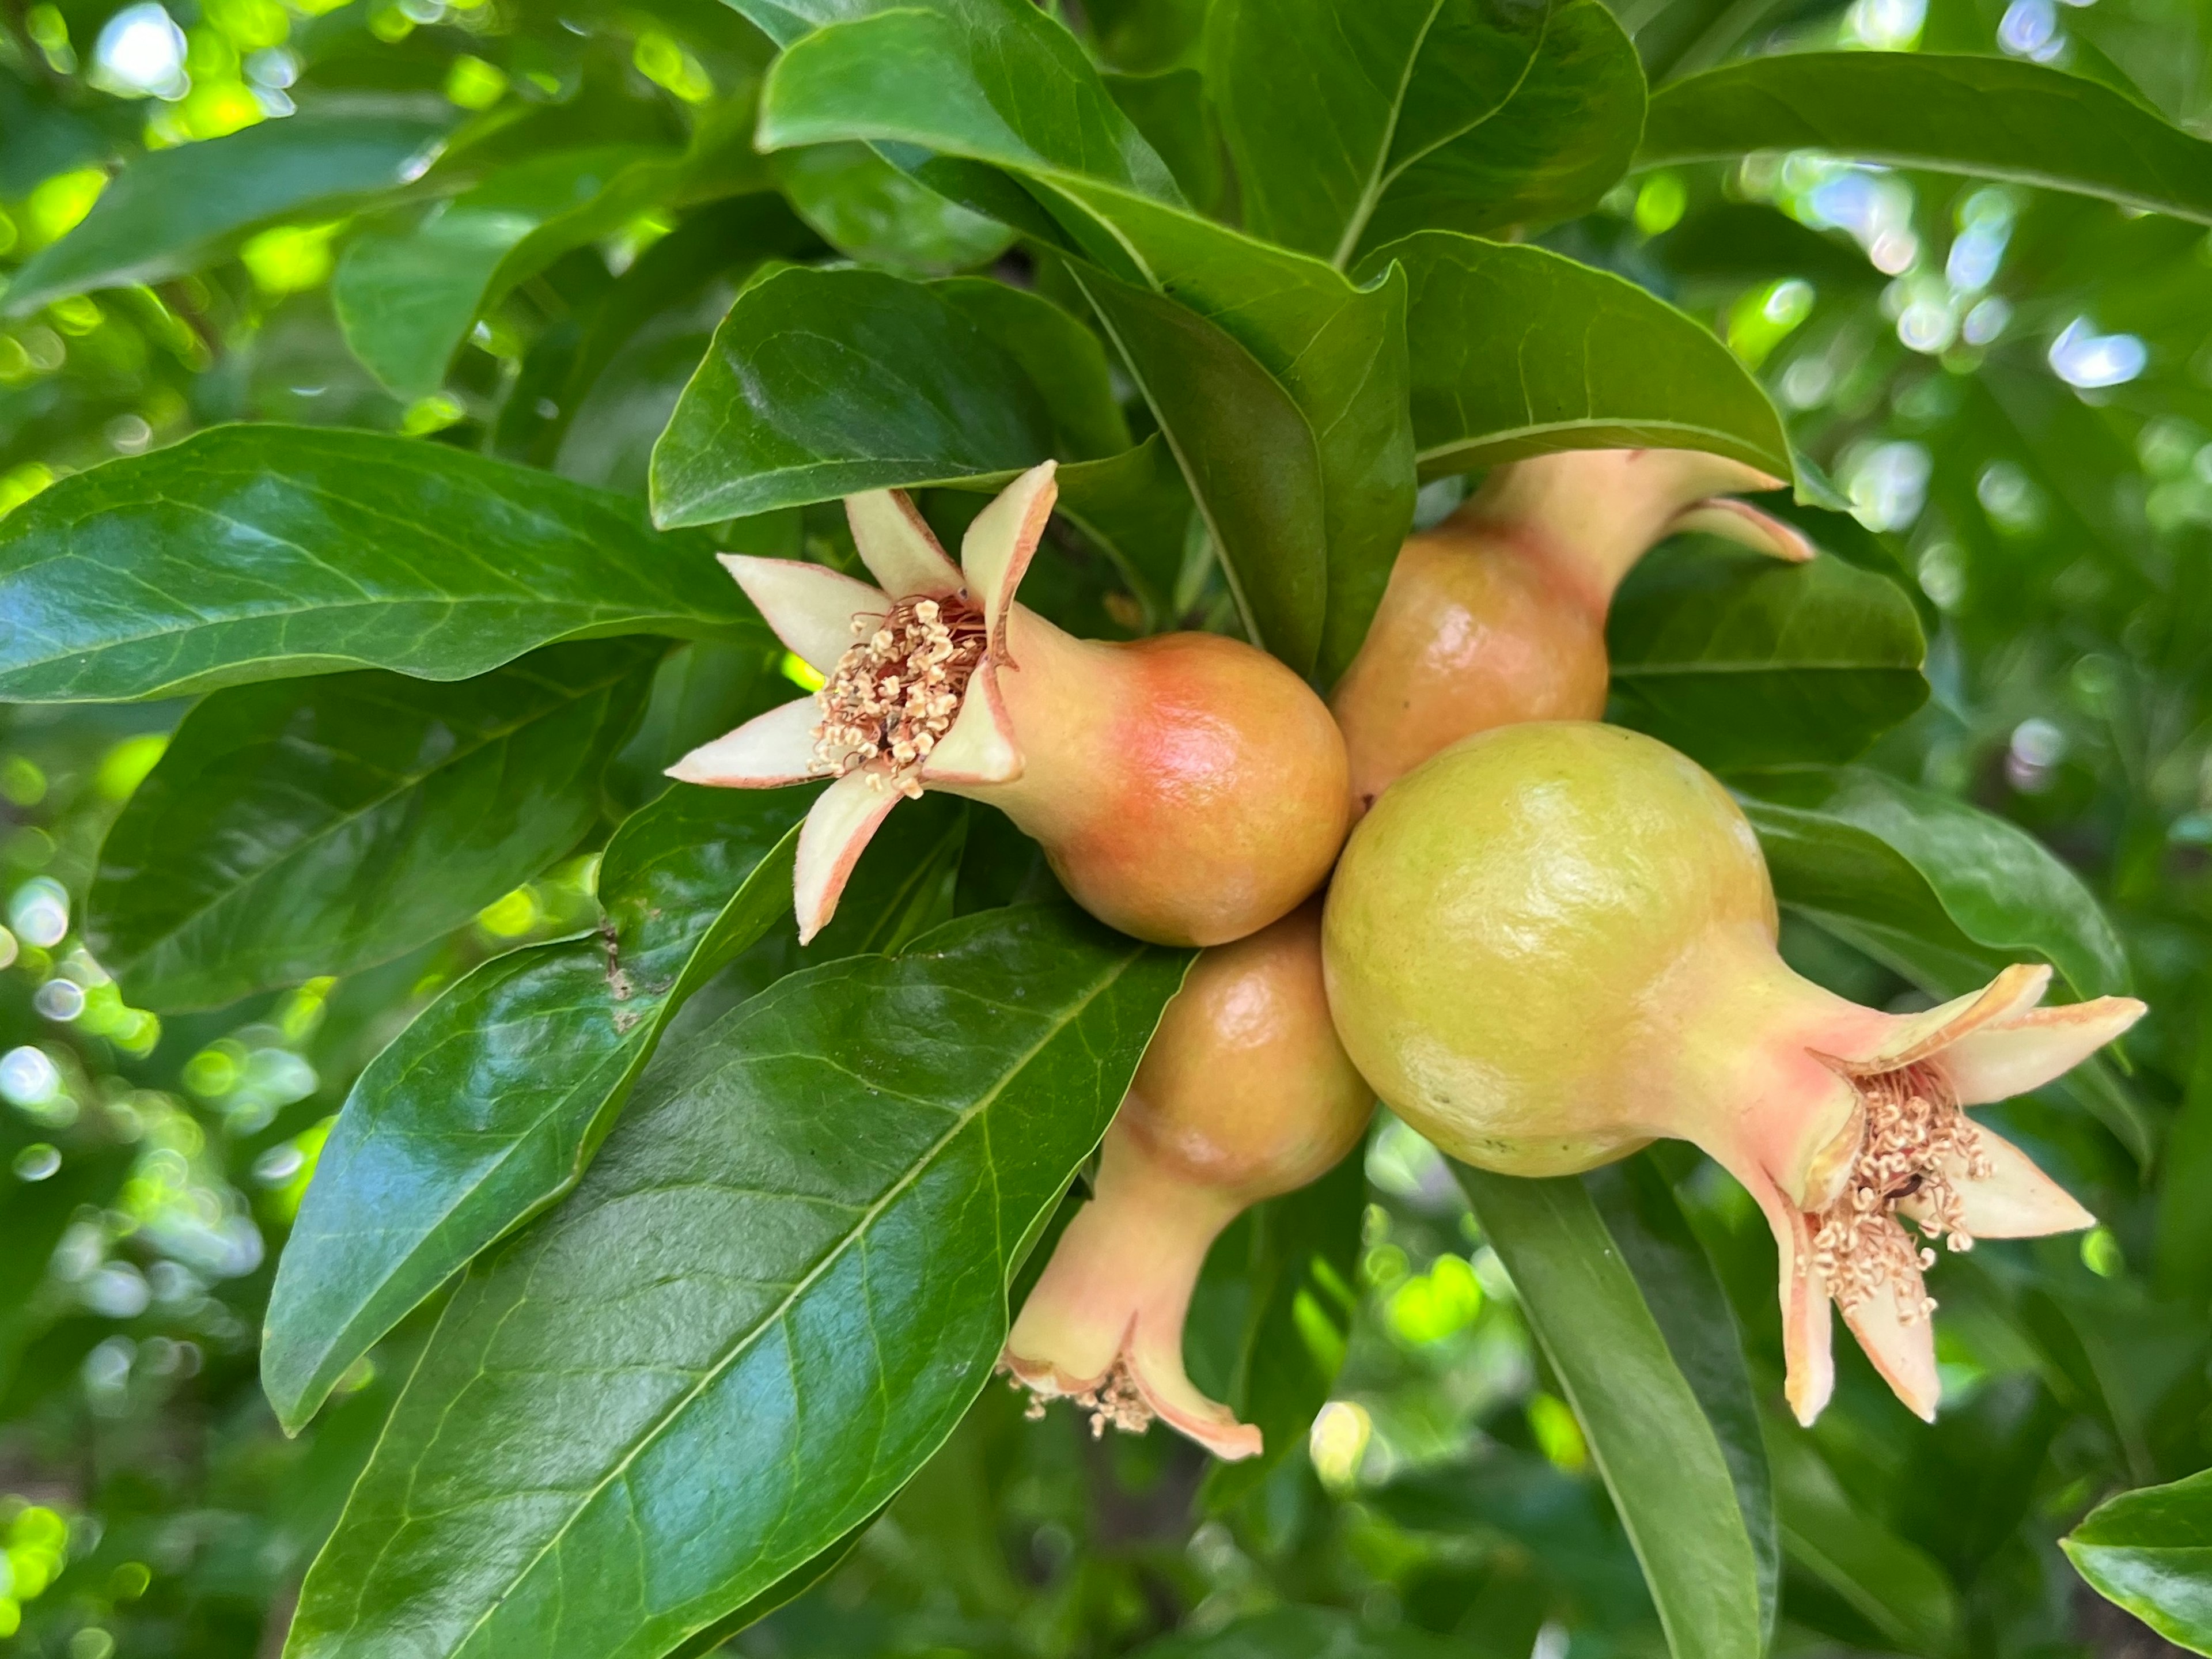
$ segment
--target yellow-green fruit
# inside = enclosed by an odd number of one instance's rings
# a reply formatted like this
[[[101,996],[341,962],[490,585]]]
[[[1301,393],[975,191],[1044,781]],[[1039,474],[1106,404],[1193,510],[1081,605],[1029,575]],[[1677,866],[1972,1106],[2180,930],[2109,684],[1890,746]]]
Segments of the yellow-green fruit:
[[[1795,975],[1778,957],[1773,892],[1751,826],[1717,781],[1663,744],[1616,727],[1567,722],[1506,726],[1462,740],[1385,789],[1346,847],[1327,901],[1322,950],[1329,1007],[1349,1058],[1388,1104],[1449,1155],[1510,1175],[1566,1175],[1623,1155],[1659,1135],[1692,1140],[1744,1183],[1778,1240],[1789,1398],[1803,1421],[1818,1413],[1832,1384],[1828,1306],[1832,1296],[1875,1364],[1909,1407],[1930,1416],[1940,1392],[1923,1269],[1934,1261],[1923,1239],[2032,1236],[2089,1225],[2089,1214],[2010,1146],[1960,1109],[2040,1085],[2126,1028],[2144,1011],[2130,998],[2039,1009],[2051,969],[2016,965],[1981,991],[1922,1013],[1902,1016],[1857,1006]]]

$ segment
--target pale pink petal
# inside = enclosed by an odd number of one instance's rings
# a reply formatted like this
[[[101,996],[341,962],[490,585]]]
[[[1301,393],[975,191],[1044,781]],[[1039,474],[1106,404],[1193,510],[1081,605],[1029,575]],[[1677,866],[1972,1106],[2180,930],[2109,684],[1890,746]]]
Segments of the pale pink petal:
[[[783,644],[817,672],[828,677],[857,637],[852,625],[855,616],[880,617],[890,610],[890,603],[880,591],[823,566],[800,562],[727,554],[718,556]]]
[[[1802,532],[1790,525],[1747,503],[1728,497],[1715,497],[1697,503],[1678,514],[1668,527],[1669,533],[1697,532],[1717,536],[1768,556],[1790,562],[1803,562],[1815,557],[1815,550]]]
[[[1875,1368],[1906,1407],[1924,1420],[1934,1421],[1941,1394],[1931,1319],[1924,1315],[1908,1322],[1903,1319],[1895,1287],[1886,1284],[1845,1313],[1845,1321]],[[1906,1296],[1916,1294],[1918,1285],[1907,1287]]]
[[[1022,775],[1025,763],[1000,692],[994,664],[987,662],[970,681],[952,725],[919,769],[924,783],[955,786],[1010,781]]]
[[[2106,997],[2087,1002],[2036,1009],[1988,1024],[1944,1047],[1938,1063],[1966,1105],[2006,1099],[2033,1090],[2062,1074],[2131,1027],[2147,1011],[2146,1005],[2132,998]]]
[[[1954,1156],[1945,1159],[1943,1171],[1959,1199],[1959,1220],[1970,1239],[2027,1237],[2086,1230],[2096,1224],[2094,1215],[2036,1166],[2024,1152],[1984,1126],[1976,1125],[1976,1136],[1981,1153],[1989,1160],[1990,1174],[1978,1177],[1970,1174],[1966,1159]],[[1899,1213],[1915,1221],[1935,1219],[1928,1206],[1920,1199],[1909,1199],[1898,1205]]]
[[[1056,462],[1047,460],[1016,478],[973,520],[963,538],[961,562],[971,599],[983,609],[991,652],[1006,662],[1006,617],[1049,517],[1056,497]]]
[[[1816,1419],[1832,1396],[1834,1382],[1829,1289],[1812,1260],[1810,1220],[1771,1178],[1755,1168],[1735,1169],[1731,1165],[1765,1216],[1777,1243],[1779,1299],[1783,1318],[1785,1364],[1785,1397],[1799,1423],[1808,1425]]]
[[[1948,1048],[1976,1030],[2033,1007],[2040,1000],[2051,980],[2051,969],[2045,965],[2016,963],[2004,969],[1987,987],[1921,1013],[1897,1018],[1880,1027],[1880,1041],[1870,1051],[1832,1056],[1850,1073],[1862,1075],[1899,1069]]]
[[[813,804],[803,825],[795,858],[794,898],[800,944],[808,944],[833,917],[837,902],[859,858],[890,811],[904,797],[866,771],[854,771],[835,781]]]
[[[959,592],[964,583],[962,570],[951,561],[909,498],[902,491],[874,490],[844,498],[847,515],[860,557],[887,593],[896,598],[920,597],[941,598]]]
[[[665,775],[684,782],[716,787],[757,788],[788,785],[821,775],[815,757],[815,732],[822,716],[814,698],[808,696],[781,705],[685,755]]]

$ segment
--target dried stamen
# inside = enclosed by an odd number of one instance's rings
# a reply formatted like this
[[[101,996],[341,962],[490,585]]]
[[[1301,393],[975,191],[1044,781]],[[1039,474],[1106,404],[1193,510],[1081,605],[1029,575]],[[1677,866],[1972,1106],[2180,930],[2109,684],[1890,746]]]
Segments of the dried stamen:
[[[1913,1200],[1925,1215],[1917,1224],[1928,1239],[1942,1238],[1954,1252],[1971,1249],[1973,1240],[1964,1226],[1963,1204],[1948,1170],[1962,1165],[1972,1179],[1988,1177],[1992,1167],[1948,1080],[1937,1068],[1922,1063],[1856,1080],[1866,1113],[1865,1132],[1842,1193],[1817,1218],[1809,1264],[1821,1274],[1838,1304],[1849,1313],[1887,1286],[1892,1289],[1903,1322],[1911,1323],[1934,1312],[1936,1304],[1926,1295],[1923,1272],[1935,1261],[1935,1251],[1917,1244],[1896,1216],[1898,1205]]]
[[[1091,1389],[1065,1396],[1079,1409],[1089,1413],[1092,1438],[1101,1438],[1109,1426],[1130,1434],[1145,1434],[1157,1415],[1145,1398],[1126,1358],[1118,1358],[1103,1379]],[[1045,1416],[1048,1399],[1060,1396],[1031,1388],[1025,1416],[1033,1420]],[[1018,1391],[1026,1386],[1016,1376],[1009,1383]]]
[[[952,726],[968,684],[987,647],[987,630],[981,611],[958,596],[900,599],[882,617],[864,613],[853,620],[858,642],[848,647],[816,696],[823,716],[814,730],[816,770],[841,775],[866,767],[880,784],[898,788],[911,798],[921,794],[918,768]]]

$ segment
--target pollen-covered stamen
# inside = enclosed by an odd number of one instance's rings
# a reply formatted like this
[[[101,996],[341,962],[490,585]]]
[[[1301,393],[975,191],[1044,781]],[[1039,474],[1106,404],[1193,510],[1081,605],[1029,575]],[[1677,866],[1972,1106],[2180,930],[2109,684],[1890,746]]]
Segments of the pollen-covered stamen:
[[[1144,1434],[1158,1416],[1138,1384],[1127,1358],[1120,1358],[1099,1382],[1089,1389],[1063,1396],[1030,1387],[1025,1416],[1033,1420],[1043,1419],[1050,1398],[1066,1397],[1079,1410],[1088,1413],[1092,1438],[1101,1438],[1109,1426],[1130,1434]],[[1009,1380],[1018,1392],[1028,1387],[1018,1377]]]
[[[1865,1109],[1865,1132],[1841,1194],[1816,1218],[1810,1265],[1820,1272],[1838,1304],[1849,1313],[1887,1286],[1905,1323],[1932,1314],[1936,1304],[1926,1293],[1922,1273],[1935,1262],[1935,1251],[1917,1243],[1896,1216],[1897,1206],[1911,1200],[1923,1214],[1918,1224],[1928,1238],[1942,1238],[1954,1252],[1971,1249],[1974,1241],[1964,1225],[1963,1204],[1948,1171],[1962,1166],[1972,1178],[1987,1178],[1991,1165],[1945,1076],[1933,1066],[1917,1064],[1856,1080]]]
[[[823,717],[815,732],[815,769],[841,775],[866,767],[884,784],[914,798],[922,793],[916,770],[952,726],[970,678],[984,653],[988,641],[983,613],[961,596],[901,599],[884,616],[858,615],[852,624],[860,639],[848,648],[815,698]]]

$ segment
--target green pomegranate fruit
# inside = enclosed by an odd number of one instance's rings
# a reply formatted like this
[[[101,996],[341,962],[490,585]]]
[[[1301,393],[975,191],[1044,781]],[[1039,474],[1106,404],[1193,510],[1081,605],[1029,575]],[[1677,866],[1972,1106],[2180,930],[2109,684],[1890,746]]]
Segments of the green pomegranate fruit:
[[[1000,1362],[1036,1401],[1067,1396],[1091,1413],[1093,1427],[1141,1431],[1157,1417],[1225,1460],[1261,1451],[1261,1435],[1188,1381],[1181,1358],[1184,1316],[1206,1251],[1224,1227],[1254,1201],[1303,1186],[1333,1167],[1358,1140],[1372,1113],[1373,1096],[1346,1059],[1329,1021],[1321,972],[1318,903],[1309,903],[1255,935],[1202,953],[1165,1012],[1102,1147],[1092,1198],[1069,1224],[1012,1328]]]
[[[1642,554],[1665,537],[1690,529],[1718,534],[1778,557],[1802,562],[1814,551],[1793,528],[1719,492],[1778,489],[1780,482],[1739,462],[1692,450],[1583,450],[1534,458],[1493,468],[1480,489],[1448,520],[1405,543],[1364,647],[1334,691],[1330,702],[1349,750],[1354,811],[1363,811],[1391,781],[1449,744],[1477,732],[1517,721],[1596,718],[1603,713],[1608,682],[1605,623],[1613,592]]]
[[[1729,1171],[1761,1205],[1778,1245],[1790,1402],[1809,1423],[1832,1391],[1831,1299],[1881,1373],[1910,1408],[1932,1417],[1939,1393],[1923,1272],[1935,1256],[1905,1224],[1962,1249],[1978,1237],[2024,1237],[2086,1227],[2093,1218],[2017,1150],[1962,1111],[2041,1085],[2130,1027],[2145,1009],[2124,997],[2041,1009],[2049,969],[2013,966],[1982,991],[1918,1014],[1894,1015],[1853,1005],[1794,974],[1778,956],[1776,900],[1752,829],[1723,788],[1693,763],[1649,738],[1602,725],[1565,722],[1510,726],[1464,740],[1413,769],[1382,795],[1347,844],[1327,901],[1323,953],[1329,1006],[1349,1057],[1385,1103],[1451,1156],[1490,1170],[1528,1176],[1573,1173],[1620,1157],[1661,1136],[1692,1140]]]

